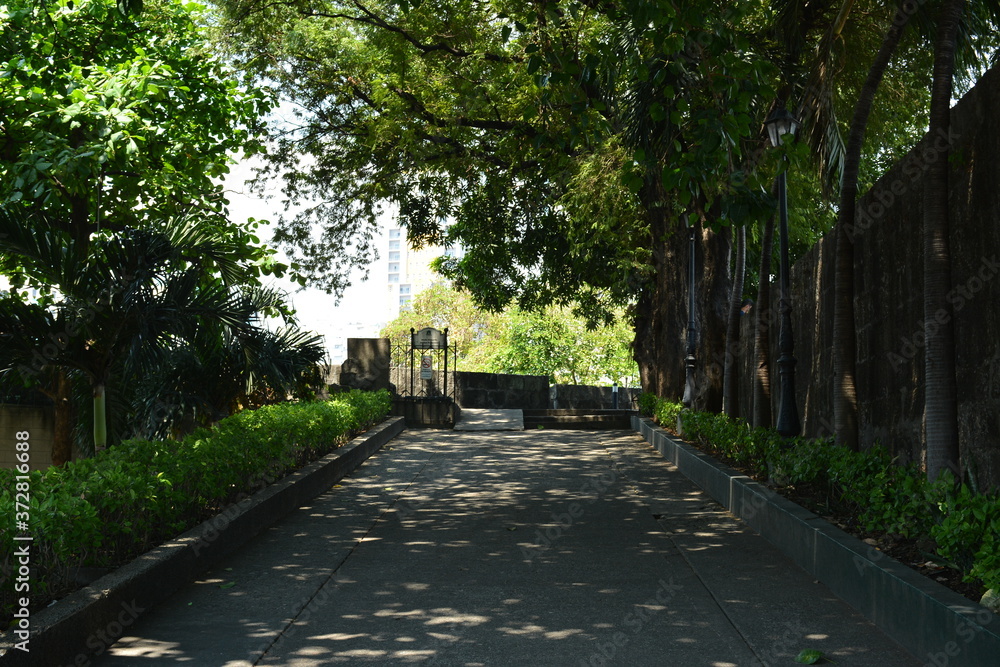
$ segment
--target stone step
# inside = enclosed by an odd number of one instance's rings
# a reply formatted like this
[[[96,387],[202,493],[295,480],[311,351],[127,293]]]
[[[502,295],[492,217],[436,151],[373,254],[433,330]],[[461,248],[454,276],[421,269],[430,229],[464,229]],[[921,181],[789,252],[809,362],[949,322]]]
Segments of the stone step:
[[[574,410],[562,409],[560,410],[524,410],[524,426],[525,430],[541,428],[556,429],[600,430],[619,429],[631,429],[631,417],[633,413],[627,410],[592,410],[580,409]]]

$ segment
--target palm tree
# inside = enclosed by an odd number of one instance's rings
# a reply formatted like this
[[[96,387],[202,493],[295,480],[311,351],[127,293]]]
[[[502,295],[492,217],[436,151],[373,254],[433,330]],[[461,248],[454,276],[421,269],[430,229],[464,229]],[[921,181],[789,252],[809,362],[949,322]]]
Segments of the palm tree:
[[[948,164],[950,151],[937,151],[929,163],[924,198],[923,224],[924,244],[925,408],[928,477],[933,481],[946,469],[958,470],[959,456],[955,346],[953,314],[947,295],[951,287],[951,265],[949,235],[949,183]],[[936,42],[931,97],[929,135],[934,136],[950,136],[950,111],[959,25],[966,5],[965,0],[945,0],[941,12]]]
[[[834,347],[834,427],[837,443],[856,449],[858,444],[857,413],[855,331],[853,304],[854,288],[854,258],[852,234],[855,230],[855,213],[861,152],[875,97],[888,66],[912,17],[920,8],[920,4],[897,2],[892,19],[858,94],[849,128],[847,144],[838,146],[838,133],[834,109],[835,74],[844,68],[835,66],[833,45],[845,31],[848,16],[855,5],[854,0],[843,0],[828,29],[819,42],[809,68],[810,73],[800,112],[806,120],[807,139],[832,182],[841,173],[838,214],[835,283]],[[972,34],[983,34],[992,29],[988,20],[998,12],[996,0],[985,0],[976,4],[977,8],[966,28]],[[808,25],[801,20],[806,4],[795,0],[781,0],[786,34],[795,34],[795,25]],[[977,61],[972,49],[964,48],[959,53],[960,69],[966,73]],[[927,11],[921,11],[918,21],[922,34],[933,34],[936,28]],[[959,45],[967,48],[972,42],[967,40]]]
[[[857,400],[855,380],[856,364],[854,307],[853,308],[855,259],[852,235],[855,227],[855,214],[858,186],[858,177],[865,132],[877,91],[894,52],[899,44],[911,13],[904,11],[904,3],[900,2],[881,46],[873,61],[855,104],[846,147],[838,213],[835,281],[834,340],[834,426],[836,443],[854,450],[858,449]]]
[[[182,342],[167,352],[163,363],[151,372],[138,379],[134,405],[137,434],[143,437],[167,437],[188,431],[195,426],[208,425],[243,408],[283,400],[289,395],[307,391],[319,384],[318,365],[325,354],[321,336],[298,329],[289,316],[281,328],[273,330],[264,327],[260,319],[262,313],[285,308],[285,295],[275,290],[255,288],[240,290],[240,298],[248,302],[245,311],[253,315],[239,328],[208,322],[203,323],[193,339]]]
[[[51,292],[33,303],[8,304],[7,314],[21,319],[20,327],[9,320],[2,330],[8,342],[16,341],[22,375],[36,375],[49,366],[81,372],[90,383],[93,401],[93,449],[102,450],[107,444],[107,386],[118,373],[126,377],[153,368],[175,341],[190,338],[202,322],[219,322],[240,330],[248,319],[247,303],[234,297],[227,284],[241,276],[234,249],[211,232],[199,228],[192,219],[172,221],[155,230],[128,229],[90,240],[85,249],[44,215],[22,207],[0,209],[0,250],[16,256],[25,276],[38,287],[51,286]]]

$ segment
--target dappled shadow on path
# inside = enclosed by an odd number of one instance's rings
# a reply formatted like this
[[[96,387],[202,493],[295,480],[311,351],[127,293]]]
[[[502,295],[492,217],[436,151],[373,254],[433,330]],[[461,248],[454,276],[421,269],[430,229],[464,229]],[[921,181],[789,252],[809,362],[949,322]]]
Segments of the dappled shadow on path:
[[[217,665],[267,664],[305,666],[345,664],[548,665],[744,665],[788,661],[802,648],[819,648],[843,665],[872,663],[882,637],[819,586],[810,589],[812,599],[802,599],[803,571],[784,594],[781,585],[794,580],[791,564],[703,494],[631,432],[532,431],[526,432],[407,431],[349,478],[264,536],[260,556],[244,553],[228,573],[224,567],[202,580],[208,613],[219,619],[215,634],[238,635],[237,641],[218,641]],[[144,631],[133,641],[130,665],[163,662],[201,662],[202,658],[186,641],[169,641],[167,632]],[[891,647],[876,660],[887,665],[912,664]],[[220,590],[231,577],[257,582]]]

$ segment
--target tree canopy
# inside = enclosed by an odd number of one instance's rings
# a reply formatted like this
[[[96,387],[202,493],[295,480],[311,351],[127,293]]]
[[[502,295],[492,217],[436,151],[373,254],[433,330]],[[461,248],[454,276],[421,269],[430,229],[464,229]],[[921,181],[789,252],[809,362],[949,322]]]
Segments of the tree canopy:
[[[647,390],[674,395],[683,385],[683,337],[687,327],[684,225],[693,225],[698,243],[696,301],[699,359],[711,360],[721,355],[730,290],[732,227],[763,222],[775,207],[770,185],[785,156],[806,185],[792,187],[793,250],[804,250],[831,225],[847,120],[869,64],[852,55],[877,48],[896,7],[875,0],[659,3],[646,0],[445,3],[438,0],[313,0],[276,4],[255,0],[222,0],[223,32],[236,59],[298,109],[296,120],[284,127],[260,177],[282,176],[288,205],[311,203],[282,221],[275,239],[296,252],[313,282],[336,291],[349,264],[347,247],[364,253],[375,220],[385,202],[396,206],[411,243],[462,244],[465,256],[440,260],[437,268],[487,308],[570,306],[593,322],[608,321],[624,306],[635,329],[635,352]],[[927,98],[913,64],[926,62],[926,41],[916,36],[904,44],[905,57],[888,75],[885,95],[894,101],[873,113],[868,137],[877,145],[862,161],[863,182],[921,127],[921,114],[910,114],[902,124],[897,108]],[[764,118],[779,105],[803,114],[808,142],[765,151]],[[716,408],[722,382],[710,363],[699,366],[702,407]]]
[[[411,330],[431,326],[440,329],[448,328],[449,343],[456,345],[457,370],[548,376],[551,383],[603,385],[617,383],[623,386],[635,386],[638,382],[637,366],[631,356],[632,331],[622,317],[609,326],[590,327],[584,319],[573,315],[568,309],[556,307],[527,312],[512,305],[500,313],[491,313],[477,307],[468,292],[460,292],[444,284],[437,284],[416,295],[409,307],[383,329],[382,334],[398,345],[408,345]]]
[[[190,416],[209,421],[264,394],[281,399],[322,355],[319,338],[291,328],[272,332],[262,325],[266,314],[289,314],[283,296],[261,289],[258,278],[264,273],[281,274],[286,269],[255,236],[256,221],[231,221],[221,180],[236,156],[257,154],[271,97],[265,87],[253,86],[208,51],[207,16],[203,6],[178,0],[46,0],[14,0],[0,9],[0,271],[13,287],[0,300],[0,380],[6,386],[26,384],[46,393],[56,403],[55,463],[69,459],[72,412],[92,413],[93,437],[78,437],[83,449],[100,448],[128,434],[169,431],[171,421]],[[181,365],[216,377],[215,395],[208,398],[169,373]],[[73,394],[86,386],[92,402]]]
[[[274,5],[240,0],[223,3],[242,60],[299,108],[298,125],[279,136],[267,173],[284,175],[288,199],[321,201],[284,223],[275,239],[298,248],[315,283],[334,286],[333,259],[349,235],[372,224],[382,201],[396,202],[412,243],[454,241],[466,248],[465,258],[440,266],[456,283],[470,287],[480,303],[497,309],[514,300],[524,305],[579,302],[596,315],[634,299],[637,285],[648,279],[652,252],[647,208],[708,209],[719,200],[726,214],[741,215],[745,207],[730,206],[730,196],[761,191],[743,176],[730,178],[746,158],[743,142],[760,134],[752,112],[774,96],[766,84],[767,63],[746,57],[748,35],[739,33],[739,15],[732,9],[714,15],[696,2],[680,8],[645,2],[523,4],[500,2],[331,2]],[[313,221],[324,229],[323,245],[310,235]]]
[[[269,253],[260,248],[251,224],[230,222],[219,178],[227,172],[235,154],[253,154],[260,149],[261,118],[271,106],[264,88],[244,86],[237,75],[208,53],[200,6],[178,0],[147,1],[141,14],[125,14],[114,0],[14,0],[2,8],[2,38],[0,42],[0,160],[3,164],[0,202],[28,204],[45,213],[77,241],[86,244],[95,233],[142,227],[165,219],[186,216],[223,231],[240,245],[246,258],[267,265]],[[16,279],[17,269],[6,262],[4,270]]]

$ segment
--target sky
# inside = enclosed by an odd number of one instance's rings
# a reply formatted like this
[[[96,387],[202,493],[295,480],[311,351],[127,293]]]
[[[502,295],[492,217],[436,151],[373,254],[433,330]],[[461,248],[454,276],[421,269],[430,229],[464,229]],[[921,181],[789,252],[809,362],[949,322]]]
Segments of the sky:
[[[321,334],[326,338],[326,348],[332,352],[337,342],[346,337],[376,337],[386,320],[387,301],[387,264],[384,250],[387,246],[387,232],[389,220],[380,225],[380,237],[377,242],[381,257],[369,267],[369,280],[363,280],[361,270],[352,271],[350,280],[351,286],[346,289],[343,297],[339,302],[321,290],[313,288],[303,289],[287,280],[269,278],[270,284],[285,289],[298,316],[300,328]],[[249,218],[277,220],[282,207],[279,197],[269,200],[251,192],[244,183],[251,174],[251,164],[242,161],[233,167],[225,182],[230,205],[230,216],[233,221],[242,222]],[[262,228],[262,241],[270,242],[270,234]]]

